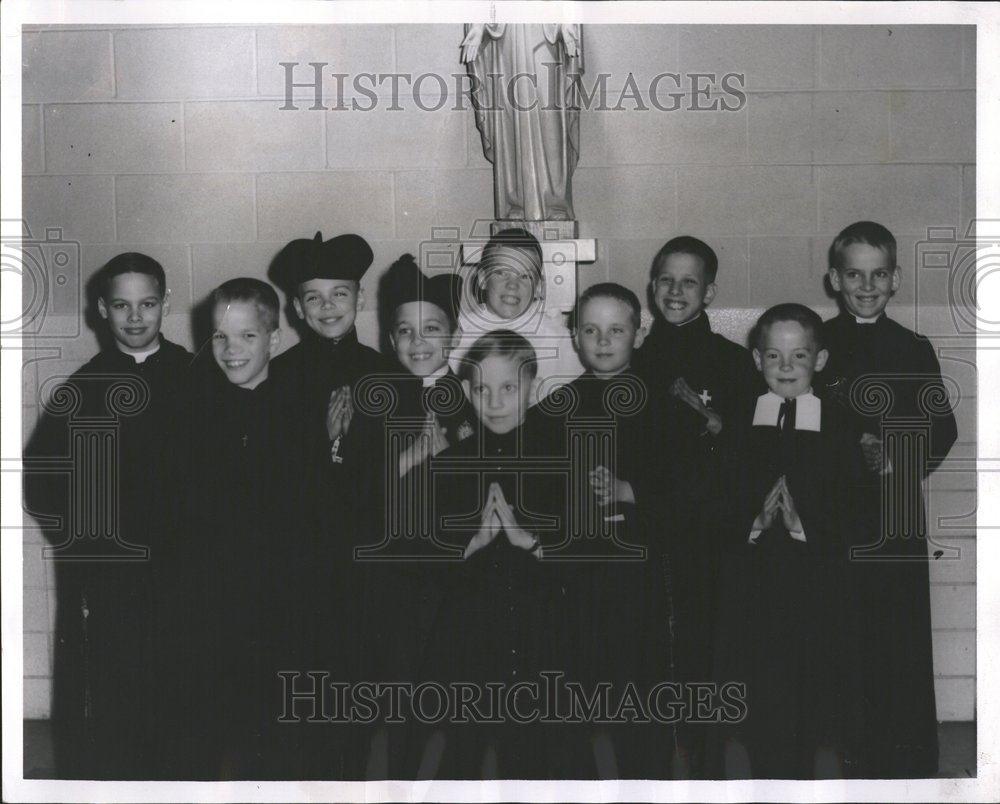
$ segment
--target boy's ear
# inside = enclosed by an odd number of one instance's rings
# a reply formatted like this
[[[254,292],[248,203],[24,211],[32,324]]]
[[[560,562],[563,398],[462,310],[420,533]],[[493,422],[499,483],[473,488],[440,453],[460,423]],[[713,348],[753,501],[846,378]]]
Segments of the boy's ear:
[[[640,326],[636,331],[633,342],[633,349],[637,349],[641,347],[644,341],[647,334],[646,327]]]
[[[103,297],[98,297],[97,304],[99,313],[102,318],[107,319],[108,317],[108,309]]]
[[[825,366],[829,358],[829,351],[826,349],[820,349],[816,357],[814,370],[817,372],[821,372]]]
[[[272,358],[280,345],[281,339],[281,332],[280,328],[276,328],[270,335],[269,342],[269,354]]]
[[[366,301],[365,291],[363,287],[359,286],[356,298],[356,304],[355,308],[356,312],[364,309]]]
[[[894,293],[897,292],[901,284],[901,271],[898,265],[894,269],[892,277],[891,291]]]
[[[465,379],[461,379],[461,386],[467,398],[471,401],[471,386],[469,381]]]
[[[717,291],[717,287],[715,282],[711,282],[706,286],[703,298],[703,305],[708,307],[715,298]]]
[[[836,268],[830,267],[828,271],[828,276],[830,284],[834,291],[838,293],[841,292],[841,280],[839,272]]]
[[[293,301],[293,307],[298,317],[304,321],[305,317],[302,305],[297,294],[293,296],[292,303]]]
[[[762,362],[761,355],[757,348],[752,349],[752,354],[755,365],[758,371],[762,371]]]
[[[162,303],[162,315],[166,315],[169,314],[170,304],[170,300],[171,292],[170,288],[166,288],[163,298]]]

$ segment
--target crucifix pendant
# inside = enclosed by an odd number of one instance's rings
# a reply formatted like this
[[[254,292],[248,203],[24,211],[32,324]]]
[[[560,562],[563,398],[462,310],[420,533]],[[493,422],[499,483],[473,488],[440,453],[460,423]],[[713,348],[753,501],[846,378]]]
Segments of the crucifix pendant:
[[[699,395],[699,397],[704,405],[707,406],[712,401],[712,397],[707,388],[703,390]]]
[[[248,442],[248,435],[244,434],[242,437],[242,443],[243,447],[246,447]]]

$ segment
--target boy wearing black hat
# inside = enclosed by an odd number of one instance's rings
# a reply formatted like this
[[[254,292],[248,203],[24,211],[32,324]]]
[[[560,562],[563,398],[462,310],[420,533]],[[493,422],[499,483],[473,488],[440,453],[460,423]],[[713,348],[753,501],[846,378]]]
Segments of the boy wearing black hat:
[[[396,378],[395,385],[398,395],[395,417],[418,417],[427,421],[431,439],[421,439],[400,463],[400,477],[427,457],[427,448],[432,446],[434,453],[471,435],[475,417],[458,379],[449,367],[449,352],[454,345],[457,328],[458,303],[461,291],[461,278],[453,274],[440,274],[430,278],[421,272],[411,254],[404,254],[387,272],[383,291],[387,296],[389,341],[400,365],[409,374]]]
[[[398,362],[392,376],[362,381],[355,388],[355,413],[341,450],[345,477],[352,483],[352,497],[367,501],[358,518],[358,554],[364,590],[361,596],[359,651],[360,677],[368,681],[413,681],[436,598],[432,570],[420,559],[431,546],[420,528],[427,515],[427,458],[473,434],[476,418],[457,378],[449,369],[448,356],[455,339],[457,305],[462,281],[452,273],[429,277],[421,272],[412,255],[406,253],[390,267],[380,284],[381,327]],[[407,726],[376,725],[361,741],[367,758],[366,778],[401,778],[408,773],[401,763]]]
[[[387,369],[387,364],[377,351],[358,342],[355,326],[356,313],[364,307],[364,292],[360,285],[361,279],[373,261],[373,253],[367,242],[356,234],[346,234],[324,241],[318,231],[314,238],[292,240],[281,252],[275,262],[276,279],[291,297],[296,314],[308,328],[300,343],[275,359],[272,369],[275,382],[295,399],[301,415],[314,422],[319,435],[326,426],[331,447],[324,462],[339,463],[339,438],[349,427],[353,411],[348,390],[359,378]]]

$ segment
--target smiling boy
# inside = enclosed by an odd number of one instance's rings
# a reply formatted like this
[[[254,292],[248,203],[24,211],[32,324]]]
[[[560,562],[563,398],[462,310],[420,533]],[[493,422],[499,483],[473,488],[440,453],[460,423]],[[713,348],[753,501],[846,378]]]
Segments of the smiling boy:
[[[537,379],[532,404],[559,386],[569,382],[583,372],[560,310],[546,310],[542,247],[538,240],[526,229],[514,228],[495,233],[484,246],[479,264],[471,279],[471,286],[474,303],[462,305],[459,315],[459,337],[450,357],[451,369],[460,374],[462,357],[477,338],[490,331],[502,329],[516,332],[529,341],[538,356]]]
[[[65,778],[116,779],[152,778],[168,745],[161,745],[155,705],[160,668],[158,621],[159,607],[169,605],[169,593],[161,588],[164,566],[163,539],[173,535],[160,527],[170,507],[160,490],[168,488],[171,479],[164,468],[171,443],[169,426],[192,359],[188,352],[159,333],[171,299],[163,267],[148,255],[133,252],[116,255],[96,275],[98,314],[107,325],[110,343],[65,382],[79,402],[73,419],[114,422],[114,476],[75,478],[111,496],[111,484],[116,477],[117,507],[108,522],[97,523],[95,537],[72,540],[74,526],[87,532],[87,522],[72,521],[71,496],[65,480],[53,475],[28,474],[25,479],[26,502],[30,511],[57,516],[63,525],[48,535],[54,546],[61,547],[55,562],[58,593],[55,639],[53,725],[57,776]],[[55,459],[71,454],[70,417],[65,409],[46,411],[25,449],[25,457]],[[136,411],[122,417],[114,406],[116,388],[135,387]],[[149,550],[145,560],[115,561],[129,555],[122,545]],[[105,526],[113,527],[114,542],[101,536]]]
[[[726,768],[727,778],[834,778],[852,772],[844,761],[856,759],[857,719],[861,704],[858,681],[865,669],[855,649],[857,607],[848,574],[851,544],[857,537],[857,487],[864,470],[858,434],[845,410],[813,394],[813,377],[828,361],[819,315],[802,305],[790,303],[773,306],[762,315],[752,333],[753,358],[769,389],[734,422],[732,458],[727,484],[733,517],[721,570],[718,650],[715,659],[716,679],[735,680],[747,684],[748,717],[727,732],[746,749],[750,768]]]
[[[869,665],[867,698],[872,704],[866,729],[863,775],[871,777],[928,777],[936,774],[938,755],[931,633],[927,528],[921,483],[944,460],[957,437],[956,424],[933,344],[889,318],[884,311],[901,284],[895,237],[882,224],[862,220],[843,229],[830,245],[828,279],[842,307],[839,315],[824,323],[824,337],[831,356],[822,376],[826,392],[858,418],[870,469],[862,504],[868,513],[866,529],[869,548],[852,565],[868,614],[861,634]],[[889,408],[879,413],[860,415],[854,399],[865,399],[862,390],[854,387],[857,381],[891,389]],[[896,455],[883,455],[882,423],[893,420],[917,423],[912,437],[895,439]]]
[[[328,439],[321,461],[326,465],[337,462],[338,438],[348,430],[353,412],[349,390],[359,379],[387,368],[386,362],[377,351],[358,342],[355,325],[356,315],[366,302],[361,280],[374,258],[371,248],[363,238],[355,234],[344,234],[325,241],[318,231],[313,239],[296,239],[285,246],[275,260],[276,280],[289,294],[296,314],[305,326],[302,341],[273,360],[272,375],[316,436],[317,443],[322,443],[325,432]],[[328,416],[332,402],[338,404],[334,416]]]

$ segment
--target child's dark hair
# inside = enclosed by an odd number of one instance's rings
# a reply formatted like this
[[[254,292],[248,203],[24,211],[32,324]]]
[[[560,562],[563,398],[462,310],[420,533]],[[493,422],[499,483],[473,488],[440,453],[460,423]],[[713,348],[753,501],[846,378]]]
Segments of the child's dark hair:
[[[650,271],[650,279],[654,281],[658,278],[661,269],[667,258],[674,254],[688,254],[698,258],[702,263],[707,284],[715,281],[718,269],[718,257],[712,248],[702,240],[691,236],[678,236],[670,240],[662,246],[653,259]]]
[[[617,283],[611,282],[605,282],[593,285],[585,290],[576,303],[572,316],[571,328],[576,329],[579,325],[579,318],[585,304],[592,300],[599,298],[610,298],[623,303],[631,309],[631,316],[634,326],[638,329],[641,325],[641,309],[639,301],[635,293],[629,289]]]
[[[473,284],[477,303],[483,303],[485,295],[485,271],[489,269],[497,250],[502,247],[522,249],[529,252],[537,261],[533,266],[537,265],[538,275],[538,282],[542,281],[543,254],[540,244],[536,237],[524,228],[512,228],[499,231],[491,237],[483,248]]]
[[[137,273],[149,276],[156,282],[160,298],[164,299],[166,292],[166,281],[164,269],[159,262],[147,255],[136,252],[127,252],[115,256],[101,268],[99,284],[101,298],[107,299],[112,280],[116,277],[129,273]]]
[[[843,251],[851,245],[861,243],[885,251],[889,259],[893,271],[897,264],[897,248],[896,239],[886,227],[878,223],[870,221],[859,221],[848,226],[835,237],[828,251],[828,264],[830,269],[839,271],[843,268],[842,257]]]
[[[458,371],[459,378],[471,382],[474,378],[474,369],[492,355],[512,360],[519,365],[519,376],[524,380],[525,374],[530,382],[537,376],[537,355],[530,342],[521,335],[510,330],[494,330],[483,335],[476,340],[462,358]]]
[[[762,314],[750,332],[750,346],[759,351],[767,330],[774,324],[784,322],[793,322],[797,323],[809,332],[818,350],[823,348],[822,318],[810,308],[798,303],[783,303],[771,307]]]
[[[256,308],[262,324],[268,332],[272,332],[278,328],[280,304],[277,294],[273,287],[267,283],[254,278],[240,277],[225,282],[212,291],[211,297],[213,305],[241,302],[253,304]]]

